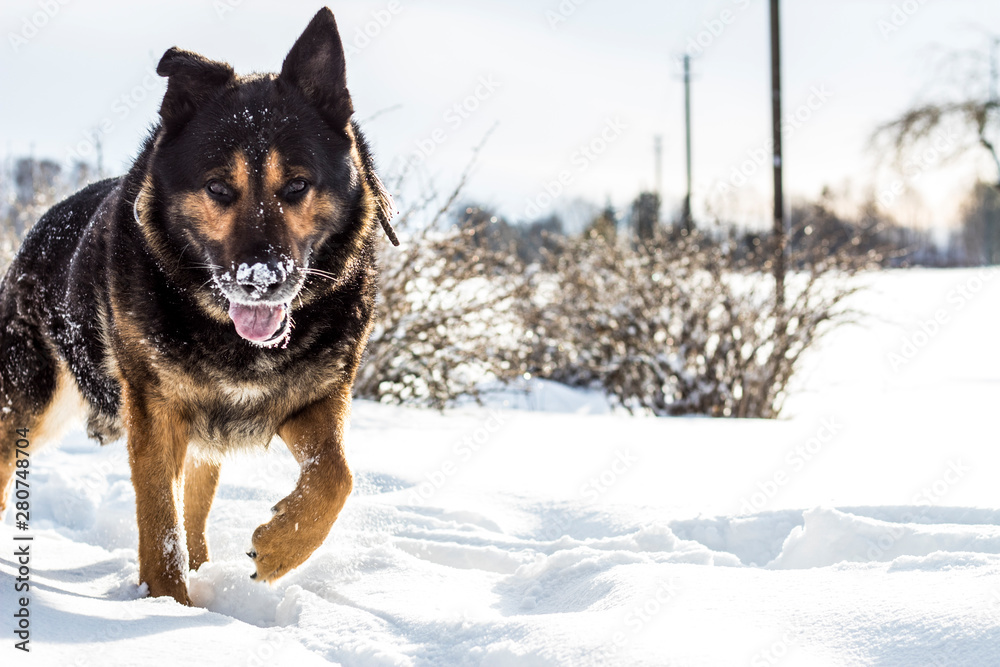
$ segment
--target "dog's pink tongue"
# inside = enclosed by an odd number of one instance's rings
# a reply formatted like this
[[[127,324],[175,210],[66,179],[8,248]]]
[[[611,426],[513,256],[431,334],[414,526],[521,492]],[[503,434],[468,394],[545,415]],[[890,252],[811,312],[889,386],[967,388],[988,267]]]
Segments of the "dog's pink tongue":
[[[282,323],[285,313],[284,305],[272,306],[252,306],[230,302],[229,314],[239,335],[248,340],[259,343],[264,342],[273,337],[277,332]]]

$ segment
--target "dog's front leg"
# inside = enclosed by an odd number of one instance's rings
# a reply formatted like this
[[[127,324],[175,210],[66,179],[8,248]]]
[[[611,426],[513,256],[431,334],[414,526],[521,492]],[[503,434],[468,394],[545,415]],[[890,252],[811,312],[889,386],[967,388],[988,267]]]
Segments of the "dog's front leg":
[[[189,435],[189,424],[160,400],[126,384],[123,392],[128,431],[128,449],[132,480],[135,489],[139,542],[139,582],[147,584],[150,597],[171,596],[180,603],[190,605],[186,584],[188,562],[183,526],[179,508],[183,506],[184,464]]]
[[[196,570],[205,562],[209,560],[209,553],[205,533],[208,516],[218,486],[221,465],[216,461],[200,459],[189,453],[185,464],[184,481],[184,527],[186,532],[189,564],[190,570]]]
[[[343,447],[345,426],[350,407],[350,391],[348,387],[327,398],[312,404],[287,421],[279,430],[279,434],[301,465],[300,477],[294,491],[275,505],[273,518],[256,529],[253,536],[254,551],[250,554],[257,566],[253,578],[273,581],[304,562],[325,539],[352,490],[353,480],[346,461]]]

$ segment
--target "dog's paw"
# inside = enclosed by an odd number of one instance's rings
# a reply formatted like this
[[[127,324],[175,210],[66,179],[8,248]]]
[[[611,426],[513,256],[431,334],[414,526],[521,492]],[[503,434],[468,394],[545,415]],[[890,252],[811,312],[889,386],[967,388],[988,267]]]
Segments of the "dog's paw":
[[[185,582],[176,582],[165,579],[164,580],[152,582],[147,582],[149,592],[147,597],[172,597],[179,603],[186,606],[192,606]]]
[[[256,570],[250,578],[268,582],[276,580],[292,569],[304,563],[325,539],[329,532],[331,524],[313,521],[299,522],[289,515],[279,512],[268,522],[258,527],[252,537],[253,550],[246,554],[255,562]]]

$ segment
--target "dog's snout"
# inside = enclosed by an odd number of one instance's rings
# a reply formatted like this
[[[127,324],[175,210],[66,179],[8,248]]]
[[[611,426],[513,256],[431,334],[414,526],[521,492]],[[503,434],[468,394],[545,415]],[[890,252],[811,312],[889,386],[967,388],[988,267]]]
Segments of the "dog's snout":
[[[289,277],[289,272],[285,263],[274,260],[270,260],[263,262],[241,263],[236,272],[236,283],[252,298],[267,300],[279,293]]]

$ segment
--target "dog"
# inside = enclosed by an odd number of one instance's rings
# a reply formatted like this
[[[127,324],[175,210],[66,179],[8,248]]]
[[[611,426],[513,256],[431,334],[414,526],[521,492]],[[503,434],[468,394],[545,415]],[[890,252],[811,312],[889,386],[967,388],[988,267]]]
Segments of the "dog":
[[[376,250],[382,232],[399,245],[390,223],[394,204],[375,171],[372,155],[356,122],[346,80],[344,50],[333,13],[325,8],[318,12],[290,50],[279,73],[238,77],[230,66],[175,47],[165,52],[156,71],[168,81],[156,124],[126,175],[93,184],[51,208],[28,234],[0,286],[0,510],[7,508],[19,449],[26,439],[32,448],[59,437],[70,416],[81,408],[89,436],[104,444],[126,437],[137,512],[139,577],[151,596],[168,596],[190,605],[185,576],[210,558],[204,530],[224,457],[233,451],[264,448],[278,435],[302,468],[295,489],[273,508],[273,516],[252,534],[253,578],[270,583],[304,562],[326,538],[354,485],[344,452],[344,436],[352,399],[352,386],[373,323],[377,286]]]

